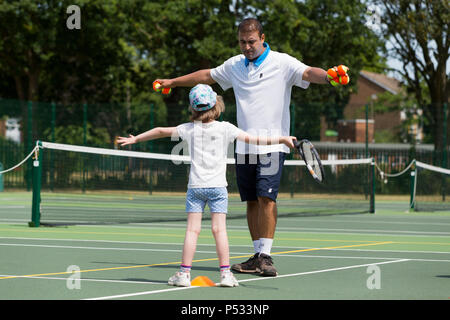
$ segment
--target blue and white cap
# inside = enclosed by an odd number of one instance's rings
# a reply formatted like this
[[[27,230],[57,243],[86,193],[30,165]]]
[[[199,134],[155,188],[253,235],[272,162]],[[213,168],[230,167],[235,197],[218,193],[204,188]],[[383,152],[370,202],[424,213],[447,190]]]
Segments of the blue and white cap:
[[[189,96],[190,104],[193,109],[197,111],[205,111],[210,109],[214,107],[216,103],[217,97],[217,93],[213,91],[213,90],[209,85],[203,84],[199,84],[194,87],[190,90]]]

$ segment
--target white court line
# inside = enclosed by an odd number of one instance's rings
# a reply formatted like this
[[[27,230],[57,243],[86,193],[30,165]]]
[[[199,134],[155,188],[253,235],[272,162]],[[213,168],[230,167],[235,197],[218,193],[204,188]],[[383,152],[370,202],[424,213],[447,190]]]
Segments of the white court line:
[[[72,246],[50,245],[17,244],[17,243],[4,244],[0,243],[0,246],[38,247],[47,248],[79,249],[96,250],[106,250],[129,251],[136,251],[159,252],[173,252],[180,253],[183,251],[180,249],[163,249],[141,248],[125,248],[103,247],[92,247]],[[279,257],[311,258],[322,258],[345,259],[387,260],[397,259],[400,260],[404,258],[392,257],[378,257],[356,256],[336,256],[324,255],[286,254],[279,254]],[[440,259],[409,258],[407,259],[411,261],[434,262],[450,262],[450,260]],[[199,250],[195,253],[204,254],[215,254],[217,251],[203,251]],[[245,255],[249,252],[236,252],[234,251],[229,253],[232,255]],[[332,251],[335,250],[340,250],[338,249],[323,249],[323,251],[328,250]],[[407,251],[403,251],[403,253],[414,253]],[[370,251],[368,250],[363,250],[359,249],[358,251]],[[369,250],[375,252],[377,250]],[[306,249],[312,249],[310,248],[303,248]],[[296,247],[295,249],[301,249]],[[345,250],[351,250],[350,248]]]
[[[305,275],[320,273],[335,271],[345,270],[376,265],[380,265],[401,262],[409,261],[409,259],[401,259],[392,261],[375,263],[369,264],[357,265],[327,269],[298,273],[282,275],[278,275],[277,277],[268,277],[247,279],[238,281],[239,283],[246,282],[254,281],[275,280],[281,278],[298,276]],[[84,299],[85,300],[104,300],[124,298],[131,297],[161,293],[181,290],[194,289],[199,287],[179,287],[175,288],[140,292],[125,294],[117,295],[100,297]]]
[[[174,291],[186,290],[191,289],[200,288],[202,287],[192,286],[190,287],[178,287],[174,288],[166,289],[151,291],[142,292],[126,294],[113,296],[100,297],[83,299],[84,300],[102,300],[115,299],[120,298],[137,296],[142,295],[156,294],[159,293]]]
[[[428,225],[432,226],[433,225],[439,226],[446,225],[450,225],[450,223],[444,223],[446,222],[441,223],[437,222],[414,222],[404,221],[406,222],[398,221],[393,221],[375,220],[371,221],[367,220],[358,220],[352,219],[351,221],[345,220],[336,220],[326,219],[328,220],[312,219],[302,218],[301,220],[297,219],[285,218],[283,218],[283,221],[287,221],[308,222],[324,222],[329,223],[327,222],[340,223],[346,223],[344,224],[353,223],[364,224],[368,225],[373,224],[388,224],[390,225],[397,224],[405,226],[406,225],[417,225],[421,226]]]
[[[273,277],[272,279],[290,277],[304,275],[314,274],[333,271],[336,271],[352,269],[362,267],[366,267],[375,265],[379,265],[395,263],[402,262],[410,261],[410,259],[400,259],[398,260],[383,262],[368,264],[358,265],[343,267],[334,268],[322,270],[318,270],[307,272],[298,273],[283,275],[278,275],[277,277]],[[248,279],[238,281],[240,282],[244,282],[253,281],[264,280],[268,278],[257,278],[255,279]]]
[[[285,227],[277,226],[277,233],[291,233],[297,231],[306,231],[310,233],[321,233],[325,232],[331,234],[342,234],[381,235],[392,234],[398,236],[404,236],[421,237],[425,235],[432,235],[438,237],[446,237],[450,236],[450,232],[435,232],[400,230],[390,230],[368,229],[351,229],[341,228],[303,227]],[[144,227],[151,229],[155,228],[157,229],[163,226],[168,229],[178,229],[187,226],[184,224],[155,224],[148,224]],[[247,226],[234,226],[229,224],[226,230],[233,231],[249,230]],[[129,228],[135,228],[138,226],[88,226],[87,227]],[[207,230],[211,228],[211,225],[203,223],[202,226],[202,230]]]
[[[0,246],[8,246],[31,247],[53,248],[72,249],[102,250],[131,251],[163,252],[171,252],[182,253],[182,249],[163,249],[141,248],[126,248],[104,247],[93,247],[73,246],[51,245],[45,245],[23,244],[14,243],[4,244],[0,243]],[[324,255],[286,254],[279,254],[279,257],[311,258],[322,258],[345,259],[386,260],[390,260],[395,259],[400,260],[404,258],[392,257],[378,257],[356,256],[336,256]],[[450,262],[450,260],[440,259],[409,258],[407,259],[411,261],[434,262]],[[203,251],[199,250],[195,253],[204,254],[215,254],[217,251]],[[232,255],[245,255],[249,252],[237,252],[233,251],[229,253]],[[322,249],[325,250],[340,250],[338,249]],[[411,252],[405,251],[402,253],[413,253]],[[370,251],[368,250],[361,250],[361,249],[357,251]],[[371,251],[376,252],[376,249]],[[306,249],[312,249],[310,248],[303,248]],[[301,249],[296,247],[295,249]]]
[[[106,250],[129,251],[143,251],[166,252],[181,252],[181,250],[180,249],[176,250],[164,249],[157,249],[135,248],[125,248],[103,247],[91,247],[73,246],[51,245],[45,245],[23,244],[15,244],[11,243],[7,244],[0,243],[0,246],[9,246],[30,247],[51,248],[74,249],[100,250]],[[211,251],[205,252],[197,251],[195,252],[204,253],[216,253],[215,251]]]
[[[294,227],[277,227],[277,233],[281,234],[286,233],[292,233],[296,231],[314,234],[321,234],[325,232],[329,234],[359,235],[379,235],[381,236],[392,235],[400,237],[423,237],[429,235],[439,238],[445,238],[450,237],[450,232],[434,232],[418,231],[396,230],[361,229],[351,229],[329,228],[316,228]],[[244,226],[229,226],[227,226],[227,231],[241,231],[249,229]],[[106,226],[109,228],[137,228],[130,226]],[[209,230],[211,226],[209,225],[203,225],[201,230]],[[161,227],[148,225],[146,228],[151,229],[158,229]],[[177,225],[176,227],[164,227],[167,229],[179,229],[182,227]],[[9,223],[0,223],[4,225]],[[98,228],[103,226],[94,226]],[[21,222],[25,220],[17,220]]]
[[[142,281],[120,280],[97,279],[87,279],[79,277],[81,278],[76,279],[82,281],[99,282],[118,283],[122,283],[143,284],[163,284],[160,282]],[[12,277],[26,279],[34,279],[55,280],[62,280],[67,281],[68,279],[69,278],[48,277],[39,276],[35,276],[29,277],[31,276],[10,275],[0,275],[0,277]]]
[[[124,244],[138,244],[155,245],[182,246],[184,245],[181,243],[170,243],[150,242],[128,241],[104,240],[80,239],[63,239],[41,238],[15,237],[0,237],[0,239],[21,240],[44,241],[58,241],[81,242],[115,243]],[[332,248],[328,249],[321,249],[325,251],[350,251],[373,252],[407,253],[439,254],[450,254],[450,252],[430,251],[421,251],[399,250],[363,249],[359,248],[358,249],[340,248]],[[146,251],[144,250],[153,251],[166,251],[181,252],[181,250],[154,249],[138,248],[117,248],[117,250],[137,250]],[[101,247],[90,247],[68,246],[60,246],[64,248],[95,249],[115,250],[115,248]],[[272,246],[273,249],[281,248],[286,249],[312,249],[316,247],[285,246]],[[234,245],[230,244],[229,247],[241,247],[253,250],[253,247],[249,245]],[[14,246],[35,246],[39,247],[41,245],[21,244],[11,244]],[[211,247],[215,247],[215,244],[197,244],[197,246]],[[229,252],[236,254],[249,254],[249,252]],[[197,251],[195,252],[210,253],[217,253],[214,251]],[[5,244],[0,243],[0,245],[6,246],[10,244]],[[54,246],[59,247],[55,245],[46,245],[50,247]],[[290,255],[282,255],[286,257]]]
[[[440,231],[425,231],[403,230],[391,230],[369,229],[358,229],[336,228],[312,227],[285,227],[277,226],[277,233],[291,233],[295,231],[323,231],[328,233],[332,233],[328,231],[331,231],[349,233],[353,233],[358,232],[362,234],[372,233],[375,232],[381,234],[391,233],[396,234],[419,235],[417,236],[426,235],[433,235],[450,236],[450,232]],[[158,226],[152,225],[145,226],[151,229],[152,227],[157,229],[161,227],[175,229],[185,227],[185,225],[162,225]],[[243,230],[248,230],[248,226],[238,226],[228,225],[227,228],[229,230],[234,230],[238,231]],[[211,225],[203,223],[202,230],[207,230],[211,228]],[[436,223],[435,225],[443,226],[447,224],[440,224]],[[417,223],[418,226],[422,224]]]

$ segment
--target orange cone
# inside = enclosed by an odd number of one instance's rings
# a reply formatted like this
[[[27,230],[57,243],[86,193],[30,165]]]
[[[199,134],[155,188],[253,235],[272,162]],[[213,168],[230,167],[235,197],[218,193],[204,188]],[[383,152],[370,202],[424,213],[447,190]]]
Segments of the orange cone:
[[[208,287],[213,287],[217,285],[210,279],[206,276],[199,276],[197,277],[191,281],[191,285],[193,286]]]

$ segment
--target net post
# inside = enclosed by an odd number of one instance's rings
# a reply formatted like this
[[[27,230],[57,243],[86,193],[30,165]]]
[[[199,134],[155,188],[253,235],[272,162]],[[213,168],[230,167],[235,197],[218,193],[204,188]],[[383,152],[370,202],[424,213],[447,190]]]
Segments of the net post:
[[[411,168],[412,168],[410,175],[411,176],[410,181],[410,201],[409,210],[410,212],[415,210],[415,194],[416,186],[417,172],[416,161],[414,158],[413,163]]]
[[[370,210],[369,212],[373,214],[375,213],[375,172],[375,158],[372,158],[371,165],[371,184],[370,203]]]
[[[32,170],[32,215],[31,220],[29,223],[29,227],[40,227],[40,213],[41,191],[42,161],[42,154],[40,151],[42,145],[41,141],[37,141],[36,146],[35,156],[33,157]]]

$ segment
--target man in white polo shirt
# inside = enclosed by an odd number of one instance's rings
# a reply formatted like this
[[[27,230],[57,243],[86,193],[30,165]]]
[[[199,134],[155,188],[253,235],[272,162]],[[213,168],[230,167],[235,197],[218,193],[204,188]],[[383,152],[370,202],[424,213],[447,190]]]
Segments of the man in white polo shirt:
[[[265,41],[265,36],[258,20],[250,18],[242,21],[238,28],[238,38],[242,54],[232,57],[216,68],[200,70],[187,75],[171,79],[157,79],[165,89],[180,86],[193,87],[199,83],[208,84],[218,83],[225,90],[233,88],[236,100],[238,128],[252,134],[272,136],[277,135],[290,135],[290,117],[289,110],[292,87],[296,86],[306,89],[310,83],[325,84],[329,83],[326,71],[320,68],[311,67],[286,54],[273,51]],[[282,144],[265,146],[249,145],[238,141],[236,145],[236,164],[237,182],[242,202],[247,201],[247,221],[255,252],[253,256],[245,262],[233,265],[232,269],[238,272],[257,273],[263,276],[276,276],[277,272],[270,254],[275,232],[277,216],[276,202],[284,160],[290,150]]]

